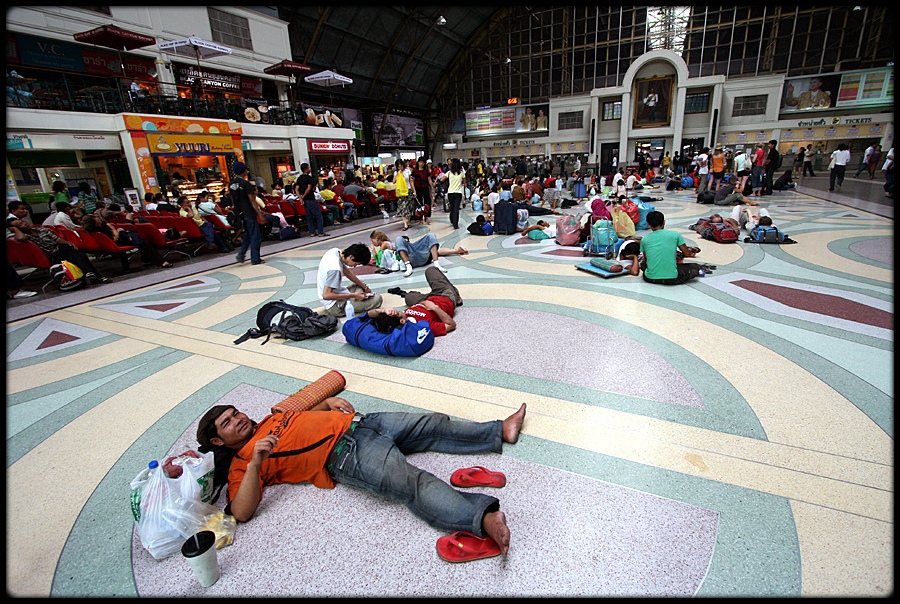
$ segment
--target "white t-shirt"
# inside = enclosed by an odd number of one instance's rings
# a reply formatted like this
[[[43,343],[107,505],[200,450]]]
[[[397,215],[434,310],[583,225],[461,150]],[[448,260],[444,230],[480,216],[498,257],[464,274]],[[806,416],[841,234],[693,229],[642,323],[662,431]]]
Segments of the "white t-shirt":
[[[487,197],[487,204],[493,209],[500,200],[500,193],[492,191]]]
[[[849,150],[836,150],[832,153],[832,157],[835,161],[835,166],[846,166],[850,161],[850,154]]]
[[[626,189],[633,189],[636,183],[639,182],[636,176],[632,174],[627,178],[626,185]]]
[[[698,168],[698,174],[709,174],[708,156],[707,154],[701,153],[696,157]]]
[[[337,301],[324,299],[324,289],[327,285],[336,293],[349,293],[349,289],[342,286],[345,266],[341,259],[339,248],[332,248],[325,253],[319,263],[317,275],[317,293],[320,301],[326,309],[331,308]]]

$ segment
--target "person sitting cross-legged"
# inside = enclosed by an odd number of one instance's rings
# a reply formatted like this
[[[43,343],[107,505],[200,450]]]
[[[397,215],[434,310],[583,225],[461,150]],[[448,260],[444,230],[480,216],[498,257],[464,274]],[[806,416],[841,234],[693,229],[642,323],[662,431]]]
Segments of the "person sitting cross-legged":
[[[640,239],[639,251],[644,254],[643,280],[647,282],[668,285],[680,284],[703,274],[703,265],[697,263],[677,262],[677,251],[681,252],[683,258],[695,257],[697,248],[688,247],[680,233],[665,229],[665,217],[660,211],[652,211],[647,214],[646,219],[651,232]]]

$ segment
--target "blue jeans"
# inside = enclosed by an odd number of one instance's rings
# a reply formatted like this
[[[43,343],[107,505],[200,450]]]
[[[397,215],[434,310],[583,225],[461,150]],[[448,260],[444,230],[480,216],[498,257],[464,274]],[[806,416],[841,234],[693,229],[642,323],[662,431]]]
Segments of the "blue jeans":
[[[413,413],[381,412],[364,415],[335,461],[331,475],[336,482],[367,490],[404,503],[415,514],[434,527],[455,532],[462,530],[484,537],[482,522],[484,514],[499,509],[499,500],[488,495],[461,491],[431,474],[408,463],[405,454],[428,451],[456,454],[469,454],[502,451],[502,421],[496,420],[482,423],[454,420],[441,413]]]
[[[397,238],[394,242],[397,251],[404,251],[407,255],[412,268],[424,266],[432,262],[431,248],[440,245],[434,233],[428,233],[421,238],[415,241],[408,241],[402,236]]]
[[[754,165],[751,170],[751,185],[754,192],[758,192],[762,189],[763,185],[764,173],[764,167]]]
[[[310,235],[320,234],[324,234],[324,221],[321,209],[317,201],[313,199],[314,200],[304,200],[304,207],[306,211],[306,217],[308,229]]]
[[[242,238],[242,242],[237,256],[242,259],[244,258],[248,249],[250,250],[251,260],[252,264],[258,264],[261,260],[260,254],[261,238],[260,226],[255,213],[249,216],[246,215],[242,217],[244,232]]]

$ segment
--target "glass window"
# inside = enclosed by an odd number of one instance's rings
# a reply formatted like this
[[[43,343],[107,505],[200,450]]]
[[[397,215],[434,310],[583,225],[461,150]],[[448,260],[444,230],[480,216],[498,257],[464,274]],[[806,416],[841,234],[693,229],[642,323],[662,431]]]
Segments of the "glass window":
[[[235,47],[249,50],[253,50],[249,27],[249,20],[214,8],[208,7],[208,12],[213,41],[231,47]]]
[[[622,105],[621,101],[616,101],[612,102],[603,102],[602,119],[603,121],[616,120],[621,119],[622,115]]]
[[[704,93],[688,94],[685,99],[685,114],[691,114],[708,113],[709,111],[710,95],[709,91]]]
[[[579,129],[583,128],[583,111],[579,111],[573,112],[560,113],[558,116],[558,130],[573,129]]]
[[[732,117],[755,115],[764,115],[766,110],[766,106],[768,95],[754,95],[752,96],[736,97],[733,106]]]

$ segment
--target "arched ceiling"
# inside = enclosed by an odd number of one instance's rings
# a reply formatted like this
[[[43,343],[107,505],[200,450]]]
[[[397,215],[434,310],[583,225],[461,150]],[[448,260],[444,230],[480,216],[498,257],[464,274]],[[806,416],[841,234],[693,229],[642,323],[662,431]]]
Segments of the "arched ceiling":
[[[510,10],[505,7],[473,6],[417,7],[393,6],[338,6],[295,5],[277,7],[279,18],[287,22],[293,55],[292,60],[310,65],[314,73],[328,69],[353,79],[353,85],[325,88],[303,82],[299,82],[300,98],[308,102],[334,104],[358,109],[426,116],[436,111],[435,94],[444,78],[453,71],[454,60],[474,43],[479,43],[493,24],[501,23]],[[446,24],[438,24],[440,16],[446,20]]]

